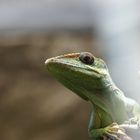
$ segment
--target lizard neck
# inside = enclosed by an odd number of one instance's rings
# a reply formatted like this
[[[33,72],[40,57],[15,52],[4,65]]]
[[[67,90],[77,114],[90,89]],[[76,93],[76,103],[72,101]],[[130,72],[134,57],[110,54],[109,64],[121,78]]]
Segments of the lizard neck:
[[[123,116],[125,117],[120,118],[118,115],[121,113],[123,113],[125,109],[124,98],[125,98],[123,92],[118,88],[116,86],[113,82],[112,84],[105,88],[101,89],[97,89],[93,90],[90,98],[90,102],[92,103],[94,107],[98,107],[105,111],[105,112],[111,116],[112,120],[118,120],[118,122],[123,122],[123,121],[126,116],[125,113]],[[122,120],[119,120],[120,119]]]
[[[114,85],[109,85],[108,87],[99,89],[95,89],[92,91],[91,92],[93,93],[90,93],[90,97],[89,98],[91,103],[96,104],[98,106],[100,106],[102,104],[106,106],[107,104],[111,102],[112,98],[112,96],[117,96],[115,91],[118,90],[119,92],[119,89]]]

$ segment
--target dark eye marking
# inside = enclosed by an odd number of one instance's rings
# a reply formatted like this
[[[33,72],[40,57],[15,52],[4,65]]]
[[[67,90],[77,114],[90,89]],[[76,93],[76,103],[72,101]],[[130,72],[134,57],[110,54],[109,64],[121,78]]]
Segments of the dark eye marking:
[[[85,64],[86,64],[90,65],[94,63],[94,58],[92,54],[87,52],[84,52],[80,54],[79,59],[79,60]]]

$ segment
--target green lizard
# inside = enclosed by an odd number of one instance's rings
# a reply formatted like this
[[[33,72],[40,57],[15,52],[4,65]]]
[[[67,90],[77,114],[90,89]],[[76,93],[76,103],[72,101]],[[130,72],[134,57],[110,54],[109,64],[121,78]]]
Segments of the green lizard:
[[[67,54],[51,58],[46,60],[45,64],[46,64],[47,68],[61,83],[68,88],[85,100],[90,101],[93,107],[90,119],[88,131],[89,131],[89,136],[94,140],[121,140],[121,136],[127,136],[124,130],[121,126],[121,124],[125,124],[126,121],[130,123],[135,122],[139,127],[140,121],[140,108],[138,104],[133,100],[124,96],[123,92],[118,88],[116,86],[113,82],[109,74],[107,66],[103,60],[94,56],[90,53],[86,52],[78,53]]]

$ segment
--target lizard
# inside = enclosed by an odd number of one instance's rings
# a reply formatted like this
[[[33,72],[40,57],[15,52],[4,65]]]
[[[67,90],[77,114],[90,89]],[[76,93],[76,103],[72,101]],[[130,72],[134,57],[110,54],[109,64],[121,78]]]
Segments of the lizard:
[[[107,66],[105,62],[100,58],[96,57],[92,54],[88,52],[83,52],[79,53],[74,53],[66,54],[50,58],[45,61],[45,64],[49,72],[54,75],[57,80],[65,86],[83,99],[92,103],[92,109],[88,128],[88,132],[91,139],[96,140],[122,140],[125,136],[128,140],[132,139],[126,135],[124,127],[119,127],[127,122],[131,127],[131,123],[136,123],[138,127],[140,123],[140,107],[138,103],[134,100],[125,96],[123,92],[116,86],[111,77]]]

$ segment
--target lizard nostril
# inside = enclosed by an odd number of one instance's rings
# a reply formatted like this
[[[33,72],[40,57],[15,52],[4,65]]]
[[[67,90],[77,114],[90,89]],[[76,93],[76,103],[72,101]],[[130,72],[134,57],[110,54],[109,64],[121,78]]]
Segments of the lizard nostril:
[[[82,52],[84,53],[81,53],[79,57],[80,61],[86,64],[90,65],[94,63],[94,58],[92,54],[87,52]]]

